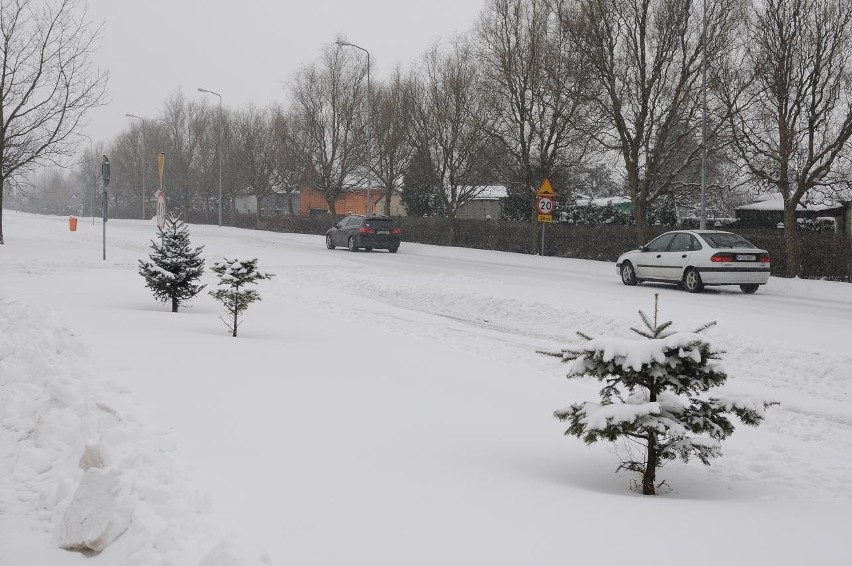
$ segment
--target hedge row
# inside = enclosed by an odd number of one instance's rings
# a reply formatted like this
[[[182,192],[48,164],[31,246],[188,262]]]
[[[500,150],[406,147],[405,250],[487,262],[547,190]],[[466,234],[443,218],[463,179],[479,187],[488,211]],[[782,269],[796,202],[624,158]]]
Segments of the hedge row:
[[[552,224],[545,227],[545,254],[554,256],[614,262],[621,253],[637,246],[635,228],[630,226],[588,226],[568,224]],[[802,249],[802,278],[852,282],[852,238],[841,234],[803,231],[799,233]],[[457,246],[463,247],[520,253],[531,253],[533,227],[523,222],[478,220],[456,220]],[[264,217],[259,227],[255,215],[238,215],[232,220],[228,214],[227,223],[246,228],[255,228],[292,233],[323,234],[332,224],[331,217],[326,215],[307,217]],[[436,245],[447,245],[450,220],[442,218],[397,217],[396,221],[402,230],[404,241]],[[772,276],[786,275],[786,255],[783,231],[764,229],[736,229],[735,231],[759,247],[767,250],[772,258]],[[653,237],[671,228],[655,227],[650,230]],[[188,218],[189,222],[204,222],[200,219]]]

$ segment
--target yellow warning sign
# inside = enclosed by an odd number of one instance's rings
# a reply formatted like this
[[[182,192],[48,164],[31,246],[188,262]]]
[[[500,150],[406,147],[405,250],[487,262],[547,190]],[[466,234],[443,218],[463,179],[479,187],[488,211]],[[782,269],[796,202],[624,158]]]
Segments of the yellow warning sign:
[[[538,214],[538,222],[541,223],[552,223],[552,215],[548,214]]]
[[[548,178],[545,178],[540,185],[537,192],[537,196],[547,196],[554,197],[555,193],[553,188]]]

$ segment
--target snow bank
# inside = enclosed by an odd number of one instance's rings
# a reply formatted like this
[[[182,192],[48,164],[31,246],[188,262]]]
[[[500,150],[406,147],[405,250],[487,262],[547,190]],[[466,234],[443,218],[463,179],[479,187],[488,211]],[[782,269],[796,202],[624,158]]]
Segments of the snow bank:
[[[107,563],[132,566],[153,565],[253,566],[270,562],[235,559],[234,545],[218,536],[205,516],[210,501],[176,468],[168,438],[148,435],[123,406],[127,397],[108,381],[96,379],[86,368],[90,365],[84,345],[52,314],[0,298],[0,445],[13,454],[0,461],[0,477],[10,480],[4,499],[17,502],[3,512],[32,517],[33,510],[43,524],[38,528],[52,533],[56,547],[110,556]],[[262,557],[262,552],[246,555]]]

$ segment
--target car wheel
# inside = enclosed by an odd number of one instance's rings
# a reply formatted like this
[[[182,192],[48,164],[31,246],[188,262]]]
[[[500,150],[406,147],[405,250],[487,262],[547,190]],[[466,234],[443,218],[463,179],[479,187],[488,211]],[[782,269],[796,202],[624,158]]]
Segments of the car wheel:
[[[348,240],[348,247],[349,251],[353,252],[357,252],[358,251],[358,247],[356,246],[354,237],[350,236]]]
[[[758,289],[760,285],[758,284],[743,284],[739,286],[743,293],[750,294],[755,293]]]
[[[390,253],[395,253],[398,251],[399,247],[398,245],[396,246],[390,247],[389,250]]]
[[[638,282],[634,268],[630,262],[623,262],[621,269],[621,276],[623,284],[630,286],[635,286]]]
[[[367,252],[371,252],[373,248],[371,247],[366,247],[364,248]]]
[[[688,268],[683,277],[683,285],[686,290],[691,293],[700,293],[703,289],[703,284],[700,276],[698,272],[695,268]]]
[[[332,237],[330,234],[326,236],[326,244],[327,248],[331,250],[336,248],[335,247],[332,242]]]

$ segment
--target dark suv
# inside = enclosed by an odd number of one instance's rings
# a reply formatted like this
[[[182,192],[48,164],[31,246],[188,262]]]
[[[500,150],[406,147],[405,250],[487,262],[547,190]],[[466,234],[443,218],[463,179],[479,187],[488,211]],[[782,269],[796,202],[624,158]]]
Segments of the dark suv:
[[[400,230],[389,217],[373,215],[369,216],[359,215],[349,215],[328,230],[326,236],[326,245],[328,249],[333,249],[338,246],[346,246],[349,250],[354,252],[361,248],[371,251],[373,249],[386,249],[393,253],[398,251],[400,244]]]

